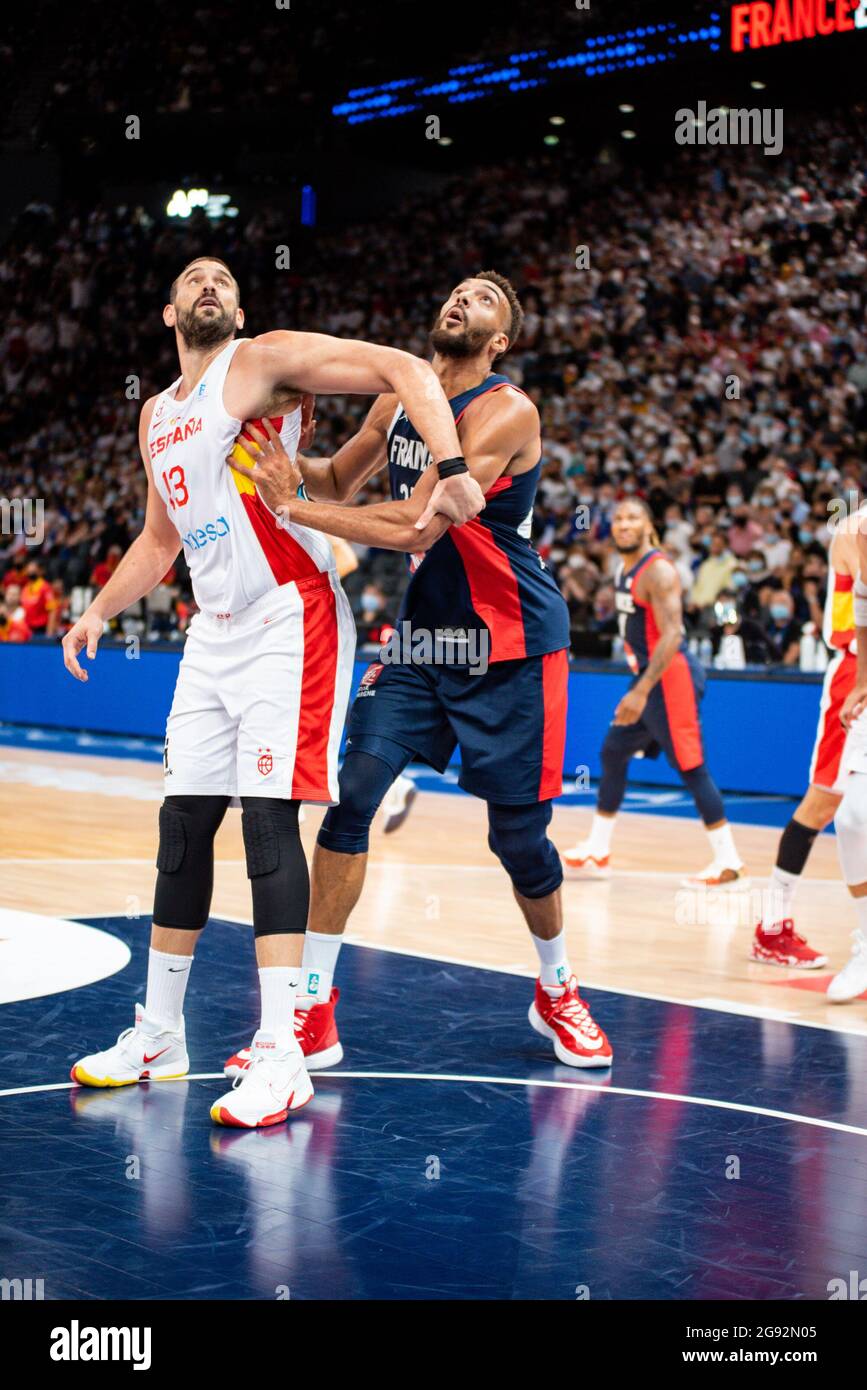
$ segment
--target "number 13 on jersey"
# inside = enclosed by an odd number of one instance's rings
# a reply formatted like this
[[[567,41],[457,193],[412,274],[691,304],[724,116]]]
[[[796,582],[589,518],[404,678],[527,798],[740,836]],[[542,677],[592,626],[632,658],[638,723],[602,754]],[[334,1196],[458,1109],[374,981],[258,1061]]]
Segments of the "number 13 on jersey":
[[[161,475],[165,486],[169,504],[173,509],[184,506],[190,501],[183,468],[177,465]]]

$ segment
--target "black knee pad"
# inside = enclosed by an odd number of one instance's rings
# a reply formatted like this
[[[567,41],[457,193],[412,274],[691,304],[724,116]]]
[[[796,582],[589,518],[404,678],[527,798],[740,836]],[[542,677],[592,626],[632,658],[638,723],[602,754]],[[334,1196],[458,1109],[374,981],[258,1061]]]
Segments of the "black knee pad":
[[[563,875],[559,854],[547,835],[547,828],[552,816],[552,804],[549,799],[540,802],[521,805],[488,804],[489,828],[488,844],[493,853],[498,857],[519,893],[526,898],[541,898],[555,892],[562,883]]]
[[[159,844],[156,865],[158,872],[154,900],[153,921],[157,925],[175,929],[200,930],[207,922],[213,888],[213,846],[215,834],[225,815],[229,802],[229,797],[169,796],[162,804],[159,815]]]
[[[350,750],[345,757],[339,776],[339,805],[329,808],[323,821],[317,840],[320,846],[333,852],[351,854],[366,853],[369,846],[369,829],[378,808],[398,773],[382,758],[363,752]],[[407,752],[403,765],[410,759]]]
[[[298,818],[299,802],[274,798],[242,797],[242,828],[248,876],[252,885],[254,933],[256,937],[279,934],[302,933],[306,930],[309,902],[309,872],[299,832]]]

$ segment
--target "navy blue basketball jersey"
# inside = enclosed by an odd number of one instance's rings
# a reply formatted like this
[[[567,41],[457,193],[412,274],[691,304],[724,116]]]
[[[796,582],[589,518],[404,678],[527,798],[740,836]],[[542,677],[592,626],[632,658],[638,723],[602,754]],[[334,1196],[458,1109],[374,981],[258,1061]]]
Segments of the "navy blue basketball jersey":
[[[487,629],[488,662],[497,662],[558,651],[569,646],[568,609],[551,574],[530,541],[533,504],[542,463],[518,476],[501,476],[486,493],[486,507],[478,517],[460,527],[453,526],[424,555],[411,557],[412,573],[397,622],[409,621],[412,630],[459,630],[478,634]],[[388,463],[392,498],[406,500],[431,462],[430,451],[399,405],[388,430]],[[512,385],[507,377],[494,373],[477,385],[449,400],[457,425],[471,401],[484,394]]]
[[[624,641],[625,654],[632,671],[642,671],[648,664],[659,637],[659,633],[652,607],[638,599],[633,592],[635,581],[649,564],[662,559],[667,564],[672,563],[658,547],[648,552],[628,570],[621,564],[615,581],[616,603],[620,634]],[[685,641],[681,640],[680,651],[685,650]]]

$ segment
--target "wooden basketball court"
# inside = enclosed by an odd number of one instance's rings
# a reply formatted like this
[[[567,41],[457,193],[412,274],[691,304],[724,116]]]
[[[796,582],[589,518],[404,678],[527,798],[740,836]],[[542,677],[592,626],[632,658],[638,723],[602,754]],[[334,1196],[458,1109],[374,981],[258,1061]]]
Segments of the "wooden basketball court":
[[[816,1025],[847,1032],[867,1033],[867,1006],[860,1001],[842,1007],[825,1003],[827,979],[847,959],[854,918],[840,876],[833,837],[818,838],[797,902],[799,927],[830,959],[819,972],[791,972],[750,962],[747,952],[760,894],[773,861],[779,830],[761,826],[737,825],[737,841],[752,876],[752,891],[703,895],[681,887],[681,876],[701,869],[709,858],[707,840],[698,821],[647,814],[623,814],[615,838],[615,875],[609,883],[566,883],[564,903],[571,961],[582,985]],[[120,916],[148,918],[152,907],[158,807],[162,797],[162,768],[151,762],[5,747],[0,753],[3,771],[0,906],[64,917]],[[421,791],[406,824],[395,835],[384,836],[378,819],[373,828],[367,884],[347,937],[357,943],[527,975],[535,975],[535,955],[503,871],[487,848],[485,806],[468,796]],[[251,908],[238,811],[230,811],[218,836],[213,916],[249,923]],[[557,806],[551,834],[560,849],[575,843],[589,828],[590,809]],[[309,858],[323,812],[308,806],[302,832]]]

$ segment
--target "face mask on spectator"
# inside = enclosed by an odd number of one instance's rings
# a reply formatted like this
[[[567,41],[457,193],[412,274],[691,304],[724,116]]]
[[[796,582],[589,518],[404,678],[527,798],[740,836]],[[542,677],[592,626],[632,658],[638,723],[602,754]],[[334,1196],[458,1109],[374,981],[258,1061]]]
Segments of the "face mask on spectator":
[[[729,507],[738,507],[743,501],[743,494],[735,492],[727,495],[726,501]]]
[[[379,601],[376,595],[364,593],[361,597],[361,606],[364,613],[375,613],[379,606]]]
[[[583,561],[581,555],[570,555],[568,562],[569,567],[572,569],[576,569],[582,566]]]
[[[553,563],[560,563],[565,559],[566,551],[560,548],[556,548],[551,550],[550,557]]]
[[[805,528],[800,528],[798,534],[800,543],[803,545],[809,545],[815,540],[815,536],[813,532]]]
[[[771,496],[762,496],[757,499],[758,505],[762,507],[769,507],[774,505],[775,499]]]
[[[799,477],[802,482],[807,483],[811,482],[815,476],[814,470],[810,469],[804,469],[799,471]]]
[[[763,571],[765,567],[764,562],[760,559],[753,559],[748,563],[748,568],[751,573],[758,573]]]
[[[742,571],[737,571],[732,574],[731,581],[732,587],[736,589],[741,589],[748,585],[748,576]]]
[[[789,610],[786,604],[775,603],[770,606],[770,612],[773,619],[777,622],[783,622],[789,619]]]

